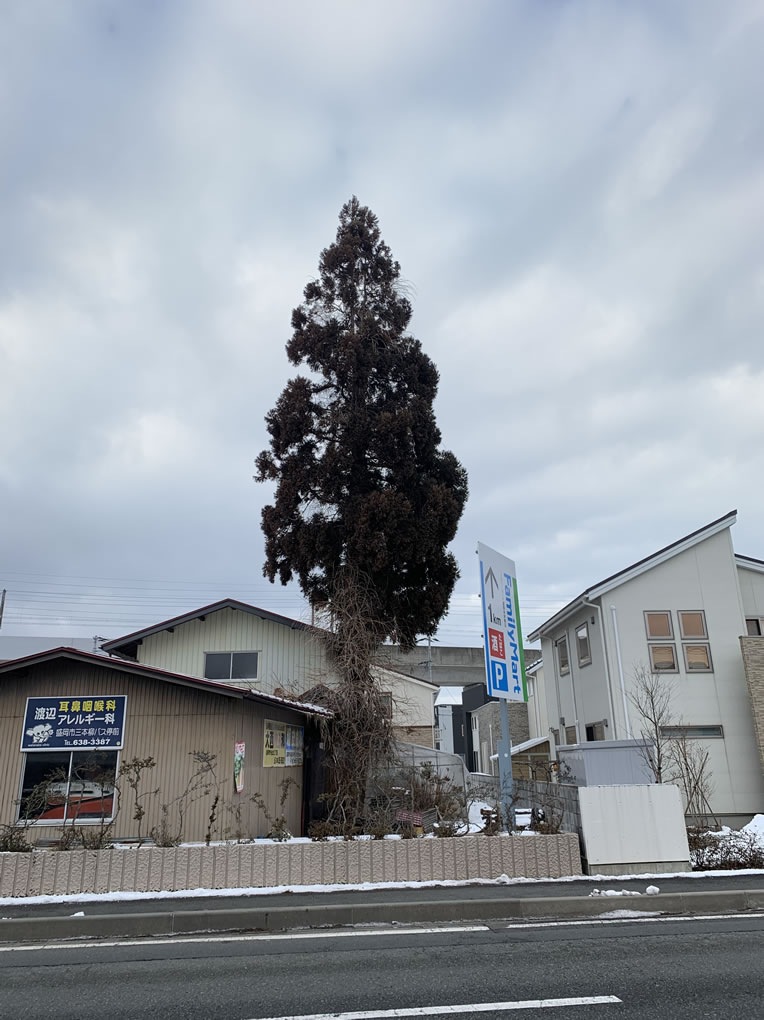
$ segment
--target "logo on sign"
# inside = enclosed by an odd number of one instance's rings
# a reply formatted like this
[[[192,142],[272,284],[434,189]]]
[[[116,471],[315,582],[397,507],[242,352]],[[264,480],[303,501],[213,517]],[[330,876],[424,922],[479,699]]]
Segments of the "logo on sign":
[[[494,629],[489,629],[489,645],[491,657],[502,659],[506,658],[505,653],[504,636],[502,632]]]
[[[48,723],[44,724],[39,724],[26,730],[26,735],[30,737],[34,745],[39,745],[47,743],[53,734],[53,727]]]
[[[491,670],[492,690],[508,691],[509,687],[508,682],[508,673],[506,663],[491,660],[490,664]]]

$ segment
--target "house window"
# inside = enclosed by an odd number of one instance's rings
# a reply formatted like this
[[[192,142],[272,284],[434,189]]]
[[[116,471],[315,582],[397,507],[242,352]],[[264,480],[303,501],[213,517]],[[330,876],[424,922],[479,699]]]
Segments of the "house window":
[[[393,698],[391,692],[381,692],[380,696],[382,713],[385,718],[391,719],[393,714]]]
[[[661,726],[661,736],[671,739],[679,739],[683,738],[694,739],[724,738],[722,725],[706,725],[704,726]]]
[[[760,618],[747,618],[746,621],[747,636],[762,636],[762,626]]]
[[[560,676],[568,674],[570,669],[567,635],[556,642],[558,666]]]
[[[579,666],[585,666],[592,662],[588,628],[588,623],[584,622],[581,626],[577,627],[575,633]]]
[[[471,722],[471,728],[473,732],[477,732],[478,728],[478,718],[476,714],[472,713],[470,714]]]
[[[600,741],[605,740],[605,730],[604,721],[600,721],[586,725],[585,729],[587,742],[592,741]]]
[[[664,640],[673,638],[673,626],[670,612],[666,611],[647,611],[644,613],[646,632],[649,640]]]
[[[709,644],[683,644],[686,672],[711,672],[712,668]]]
[[[115,805],[114,789],[116,780],[118,753],[114,751],[80,751],[76,752],[27,752],[25,761],[18,815],[18,819],[50,824],[81,822],[106,821],[112,818]]]
[[[669,672],[678,672],[675,646],[672,644],[652,644],[648,646],[649,650],[651,667],[652,672],[656,673]]]
[[[577,743],[577,732],[575,726],[565,726],[565,738],[566,744],[573,744]]]
[[[473,772],[480,772],[480,759],[478,751],[473,751]]]
[[[678,613],[681,637],[689,640],[701,638],[707,638],[707,633],[705,615],[703,611],[697,611],[683,612]]]
[[[237,651],[235,652],[206,652],[204,678],[213,680],[226,681],[242,679],[257,679],[258,671],[258,659],[259,653],[255,651]]]

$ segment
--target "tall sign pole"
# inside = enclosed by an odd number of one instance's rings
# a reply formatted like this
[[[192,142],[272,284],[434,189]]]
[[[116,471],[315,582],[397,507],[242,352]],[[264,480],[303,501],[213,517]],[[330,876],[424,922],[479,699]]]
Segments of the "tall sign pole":
[[[486,668],[486,682],[489,695],[499,699],[502,736],[498,746],[499,778],[504,819],[510,829],[514,826],[512,762],[508,707],[508,701],[527,702],[527,687],[521,630],[515,565],[513,561],[485,545],[478,543]]]

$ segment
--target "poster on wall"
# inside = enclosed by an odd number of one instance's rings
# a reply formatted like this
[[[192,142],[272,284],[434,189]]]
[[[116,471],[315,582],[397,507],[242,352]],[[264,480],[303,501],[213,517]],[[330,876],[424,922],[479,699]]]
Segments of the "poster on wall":
[[[264,738],[263,761],[264,767],[281,767],[298,766],[303,764],[303,754],[304,728],[302,727],[266,719],[264,725]]]
[[[27,698],[20,751],[44,751],[109,749],[118,750],[123,748],[127,695],[111,695],[95,696],[89,695],[77,697],[33,697]]]
[[[242,793],[244,788],[244,772],[245,742],[236,742],[234,756],[234,784],[236,793]]]

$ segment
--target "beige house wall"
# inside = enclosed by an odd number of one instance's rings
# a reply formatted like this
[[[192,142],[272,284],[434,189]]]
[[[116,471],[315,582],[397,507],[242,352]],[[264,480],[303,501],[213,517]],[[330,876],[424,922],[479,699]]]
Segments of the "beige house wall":
[[[284,809],[291,832],[300,834],[302,806],[302,767],[263,768],[264,719],[270,719],[305,726],[306,717],[279,707],[252,702],[232,693],[230,697],[177,685],[163,680],[133,677],[109,666],[62,661],[29,666],[23,677],[12,673],[1,678],[0,693],[0,825],[15,822],[25,759],[20,749],[26,697],[67,697],[127,694],[124,749],[119,754],[119,762],[153,756],[157,767],[145,773],[144,789],[160,791],[146,801],[147,812],[143,832],[160,823],[162,803],[170,803],[183,792],[194,769],[192,752],[203,750],[217,755],[216,774],[221,798],[217,810],[217,839],[225,826],[240,827],[232,812],[240,809],[242,831],[251,836],[264,836],[268,830],[268,822],[249,797],[259,791],[272,811],[278,806],[281,780],[294,780]],[[204,840],[213,794],[208,794],[192,805],[186,816],[183,835],[186,841]],[[138,833],[133,817],[134,804],[130,790],[125,791],[113,831],[115,837],[132,837]],[[233,793],[234,742],[245,741],[244,793]],[[32,829],[33,839],[57,837],[61,825],[35,825]]]
[[[174,672],[197,677],[204,677],[205,652],[240,651],[258,651],[258,676],[250,682],[242,682],[240,686],[253,687],[265,693],[273,693],[277,688],[298,695],[319,683],[327,683],[327,669],[324,651],[319,638],[310,631],[273,622],[244,611],[227,608],[212,612],[203,619],[196,619],[145,638],[138,647],[138,662]]]
[[[204,677],[205,652],[236,651],[256,651],[259,657],[257,678],[246,681],[232,681],[232,685],[269,694],[282,693],[297,697],[318,684],[331,684],[335,678],[328,665],[320,636],[311,630],[273,622],[244,611],[227,608],[212,612],[203,620],[197,619],[144,638],[138,649],[138,662],[189,676]],[[393,723],[398,738],[432,746],[432,728],[434,724],[434,686],[381,667],[375,671],[383,690],[393,695]]]

